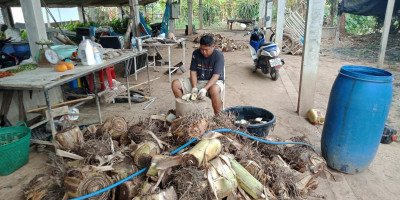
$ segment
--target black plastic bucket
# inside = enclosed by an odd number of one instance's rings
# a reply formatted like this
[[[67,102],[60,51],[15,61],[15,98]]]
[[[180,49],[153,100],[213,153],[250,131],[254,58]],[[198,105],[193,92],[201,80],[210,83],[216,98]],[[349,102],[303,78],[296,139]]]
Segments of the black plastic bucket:
[[[275,121],[275,117],[273,113],[265,109],[257,107],[249,106],[237,106],[235,107],[231,107],[224,110],[224,112],[232,112],[237,118],[237,120],[241,120],[243,119],[248,121],[252,119],[258,118],[262,118],[262,121],[266,121],[268,123],[260,124],[235,124],[238,126],[243,126],[247,128],[248,132],[254,135],[254,136],[261,137],[267,136],[269,132],[269,130],[273,130]]]

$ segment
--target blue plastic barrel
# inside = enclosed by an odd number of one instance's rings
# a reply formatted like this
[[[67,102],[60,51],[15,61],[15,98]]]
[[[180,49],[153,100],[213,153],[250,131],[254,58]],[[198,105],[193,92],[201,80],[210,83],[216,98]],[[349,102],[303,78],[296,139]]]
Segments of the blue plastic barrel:
[[[392,98],[392,87],[393,77],[391,73],[380,69],[361,66],[343,66],[340,70],[331,90],[321,141],[322,156],[326,159],[328,166],[342,172],[352,174],[360,172],[367,168],[374,158],[378,148],[390,107]]]

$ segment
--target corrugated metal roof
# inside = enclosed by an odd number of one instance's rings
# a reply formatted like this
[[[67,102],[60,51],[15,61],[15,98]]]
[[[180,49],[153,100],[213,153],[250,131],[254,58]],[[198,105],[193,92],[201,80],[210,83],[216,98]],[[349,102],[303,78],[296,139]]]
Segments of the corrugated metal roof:
[[[104,6],[109,7],[114,6],[129,5],[129,0],[44,0],[45,3],[50,7],[64,7],[93,6]],[[20,5],[20,0],[0,0],[0,7],[10,6],[11,7],[19,7]],[[139,5],[144,5],[155,2],[159,1],[157,0],[139,0]]]

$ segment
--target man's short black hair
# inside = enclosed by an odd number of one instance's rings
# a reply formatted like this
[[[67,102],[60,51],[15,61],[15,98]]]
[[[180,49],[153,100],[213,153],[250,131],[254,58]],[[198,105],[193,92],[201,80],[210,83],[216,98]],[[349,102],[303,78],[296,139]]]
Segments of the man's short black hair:
[[[200,45],[203,45],[210,46],[214,45],[214,40],[212,36],[209,35],[205,35],[201,37],[200,41]]]

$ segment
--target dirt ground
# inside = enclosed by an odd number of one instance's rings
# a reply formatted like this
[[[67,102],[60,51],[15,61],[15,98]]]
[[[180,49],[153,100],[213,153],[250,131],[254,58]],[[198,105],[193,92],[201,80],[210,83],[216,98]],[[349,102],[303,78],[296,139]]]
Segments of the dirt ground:
[[[323,127],[311,125],[304,117],[297,115],[296,110],[302,56],[282,55],[286,62],[280,72],[281,76],[278,81],[272,81],[269,75],[264,75],[259,71],[254,74],[252,62],[248,48],[233,52],[224,53],[226,69],[226,107],[248,105],[264,108],[274,113],[276,117],[276,123],[275,130],[269,135],[275,135],[284,139],[300,135],[306,135],[319,152],[321,135]],[[400,195],[400,167],[397,162],[400,158],[400,143],[393,143],[388,145],[381,144],[374,160],[365,171],[354,175],[348,175],[329,169],[319,178],[319,186],[306,199],[397,199]],[[161,77],[152,82],[152,96],[157,98],[154,103],[144,110],[144,104],[133,104],[130,110],[128,104],[113,104],[101,105],[103,119],[113,115],[124,116],[132,125],[141,117],[147,117],[153,114],[161,114],[175,108],[174,98],[168,80],[168,76],[163,73],[168,69],[157,67],[155,72],[151,67],[151,79]],[[323,45],[319,62],[317,85],[316,89],[314,107],[326,111],[331,87],[341,66],[346,65],[358,65],[375,66],[375,64],[361,61],[353,61],[343,60],[343,57],[335,52],[329,51]],[[45,162],[54,155],[50,152],[37,152],[32,147],[29,163],[9,176],[0,177],[0,199],[23,199],[22,189],[35,175],[46,171]],[[400,130],[400,69],[398,65],[391,65],[385,69],[394,73],[395,81],[393,85],[394,91],[390,113],[387,122],[396,129]],[[224,36],[243,43],[248,43],[248,37],[242,37],[244,31],[218,31]],[[194,49],[193,37],[187,37],[186,54],[186,69],[190,63],[191,54]],[[147,81],[146,71],[138,73],[139,78],[136,82],[133,75],[130,79],[130,84],[138,84]],[[178,63],[182,55],[180,48],[172,48],[173,64]],[[97,113],[94,104],[79,107],[82,113]],[[172,78],[188,77],[190,73],[178,71]],[[80,119],[80,121],[99,121],[96,117],[89,119]],[[148,92],[147,86],[143,85],[136,88]],[[184,37],[183,32],[178,32],[176,37]],[[161,49],[162,54],[166,56],[166,49]],[[207,109],[212,113],[211,103]],[[125,83],[125,79],[121,78],[120,82]],[[116,73],[121,75],[122,71]]]

